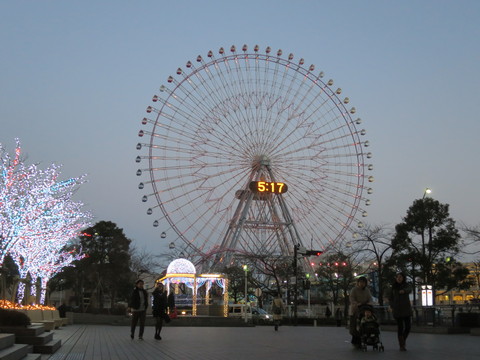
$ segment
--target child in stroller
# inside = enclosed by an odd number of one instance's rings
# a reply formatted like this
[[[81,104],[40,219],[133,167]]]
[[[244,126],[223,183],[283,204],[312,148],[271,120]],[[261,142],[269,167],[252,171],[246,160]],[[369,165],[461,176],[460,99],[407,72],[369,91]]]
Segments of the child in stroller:
[[[357,330],[360,334],[361,344],[360,346],[363,351],[367,351],[367,346],[372,346],[374,350],[377,350],[383,352],[384,348],[380,340],[380,335],[379,324],[376,317],[374,313],[373,307],[370,305],[362,305],[359,310],[359,315],[357,323]]]

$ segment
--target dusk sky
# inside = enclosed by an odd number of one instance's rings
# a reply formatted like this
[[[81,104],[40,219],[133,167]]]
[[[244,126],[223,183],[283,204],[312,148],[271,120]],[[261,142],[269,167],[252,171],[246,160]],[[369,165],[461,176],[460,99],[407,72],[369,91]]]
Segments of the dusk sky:
[[[74,197],[95,215],[95,221],[114,221],[138,247],[156,255],[166,251],[170,238],[160,239],[161,228],[154,228],[138,189],[136,155],[137,134],[147,107],[162,84],[189,60],[224,47],[258,44],[263,49],[268,46],[301,57],[334,80],[356,108],[371,144],[374,184],[366,224],[393,226],[400,222],[414,200],[422,197],[425,187],[431,188],[433,198],[450,205],[451,216],[460,224],[480,226],[480,174],[478,156],[480,85],[480,2],[475,0],[373,1],[264,1],[260,0],[228,1],[21,1],[0,1],[0,143],[13,153],[16,138],[20,139],[27,161],[46,167],[52,163],[63,164],[62,175],[65,179],[86,174],[88,180]]]

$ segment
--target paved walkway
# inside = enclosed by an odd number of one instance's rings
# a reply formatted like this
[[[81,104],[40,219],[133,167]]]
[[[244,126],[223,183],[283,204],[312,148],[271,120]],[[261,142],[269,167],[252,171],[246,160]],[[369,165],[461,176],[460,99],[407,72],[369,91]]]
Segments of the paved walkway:
[[[371,359],[406,360],[447,359],[476,360],[480,359],[480,342],[478,337],[464,334],[460,335],[445,335],[413,333],[408,340],[408,352],[399,352],[397,345],[395,332],[384,331],[381,335],[385,349],[384,353],[373,352],[370,346],[367,353],[351,348],[346,328],[340,327],[304,327],[282,326],[277,333],[270,327],[261,326],[253,327],[164,327],[161,341],[153,339],[154,327],[146,327],[144,340],[131,340],[129,336],[129,328],[124,326],[94,325],[70,325],[55,331],[54,339],[62,339],[62,346],[53,356],[43,355],[41,360],[146,360],[153,359],[198,360],[273,359],[280,360],[315,359],[330,360]]]

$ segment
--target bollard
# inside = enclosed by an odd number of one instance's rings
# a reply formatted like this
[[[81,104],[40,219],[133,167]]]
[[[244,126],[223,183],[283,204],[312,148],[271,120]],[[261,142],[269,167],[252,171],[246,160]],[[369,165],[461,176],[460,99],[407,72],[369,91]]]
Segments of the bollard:
[[[317,321],[318,320],[314,319],[314,327],[317,327]]]

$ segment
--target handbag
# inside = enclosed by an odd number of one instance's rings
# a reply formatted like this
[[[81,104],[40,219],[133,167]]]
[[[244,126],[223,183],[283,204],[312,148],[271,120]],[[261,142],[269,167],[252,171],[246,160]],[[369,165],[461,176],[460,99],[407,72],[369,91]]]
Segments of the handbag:
[[[272,305],[272,310],[274,315],[281,315],[282,313],[282,309],[280,305],[279,307],[275,298]]]
[[[168,324],[169,322],[170,324],[171,319],[170,317],[166,312],[163,316],[164,321]]]

